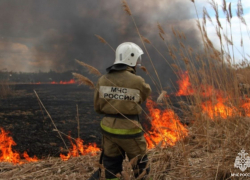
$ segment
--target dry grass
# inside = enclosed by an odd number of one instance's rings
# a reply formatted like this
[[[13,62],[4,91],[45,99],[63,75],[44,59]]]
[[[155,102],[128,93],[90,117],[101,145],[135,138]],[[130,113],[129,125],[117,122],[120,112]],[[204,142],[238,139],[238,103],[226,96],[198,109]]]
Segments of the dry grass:
[[[130,9],[126,1],[127,0],[123,0],[122,3],[124,10],[127,14],[131,16],[132,14]]]
[[[89,73],[89,74],[93,74],[97,76],[101,76],[101,74],[96,68],[85,63],[76,59],[75,60],[76,62],[87,69]]]
[[[239,172],[234,167],[234,162],[236,157],[241,150],[242,149],[249,150],[250,141],[248,137],[249,136],[250,118],[243,118],[223,120],[219,120],[215,122],[208,119],[200,119],[200,121],[196,121],[189,129],[189,136],[175,145],[174,147],[167,147],[159,149],[155,149],[154,153],[151,157],[150,161],[151,167],[151,176],[155,179],[183,179],[184,177],[188,179],[225,179],[230,177],[232,172]]]
[[[151,42],[145,37],[141,35],[142,40],[146,43],[149,44],[151,44]]]
[[[147,75],[148,73],[148,71],[145,66],[140,66],[140,70],[141,68]]]
[[[111,49],[115,52],[114,48],[108,43],[105,39],[98,35],[95,35],[100,41],[101,42],[108,45]]]
[[[157,146],[156,148],[149,151],[150,163],[151,171],[149,176],[156,179],[234,179],[230,173],[242,172],[234,166],[235,158],[243,148],[249,153],[250,142],[249,137],[250,118],[245,116],[242,112],[241,103],[245,101],[241,94],[242,87],[246,90],[244,95],[249,96],[250,72],[249,65],[246,60],[236,65],[235,64],[233,39],[231,30],[226,32],[222,26],[218,11],[218,5],[212,0],[210,4],[214,10],[216,19],[214,23],[205,8],[204,10],[203,23],[197,20],[197,25],[202,37],[204,47],[204,51],[194,55],[193,50],[183,42],[185,35],[173,27],[172,28],[173,35],[178,39],[179,47],[172,47],[167,44],[167,49],[175,63],[171,65],[175,72],[179,72],[181,64],[184,64],[191,82],[191,87],[197,91],[193,96],[189,99],[191,103],[188,108],[182,105],[182,110],[191,123],[188,128],[189,132],[189,136],[179,142],[173,147],[163,147]],[[223,118],[221,117],[215,117],[213,121],[202,109],[203,106],[207,107],[208,103],[204,105],[205,101],[210,100],[213,106],[217,105],[217,92],[221,91],[221,95],[225,100],[224,105],[230,107],[234,107],[235,116]],[[210,40],[206,31],[206,17],[215,26],[220,45],[220,50],[216,49],[212,41]],[[231,3],[227,7],[227,2],[223,0],[223,11],[227,17],[227,25],[231,27],[231,22],[232,14]],[[237,15],[242,24],[246,25],[242,15],[243,14],[242,5],[238,3],[238,11]],[[164,41],[164,31],[158,22],[159,36]],[[205,97],[201,94],[208,92],[208,86],[215,90],[210,96]],[[162,100],[165,92],[159,93],[158,102],[165,102],[168,107],[169,102]],[[149,40],[140,35],[140,37],[144,43],[152,44]],[[180,56],[183,62],[181,63],[175,56]],[[242,59],[246,59],[243,48],[243,55]],[[196,10],[195,1],[190,0],[193,2]],[[229,47],[233,47],[230,52]],[[239,87],[239,83],[244,84]],[[226,43],[226,47],[223,43]],[[154,49],[158,50],[153,46]]]
[[[95,87],[94,83],[86,77],[80,74],[76,73],[72,73],[72,74],[80,84],[86,85],[90,87],[92,89],[96,88]]]
[[[166,101],[167,93],[166,91],[162,91],[160,95],[159,95],[157,99],[157,103],[164,103]]]
[[[7,163],[0,163],[0,175],[1,173],[0,179],[16,180],[21,179],[27,179],[59,180],[63,180],[70,179],[74,180],[87,179],[93,171],[97,169],[96,163],[97,159],[97,156],[90,156],[86,155],[81,157],[73,158],[67,161],[62,161],[58,158],[50,158],[33,163],[29,163],[21,165],[14,165]]]
[[[192,49],[183,42],[186,38],[184,34],[173,27],[172,32],[178,41],[179,47],[172,46],[166,44],[168,52],[174,63],[168,65],[177,73],[184,65],[191,83],[191,88],[196,90],[196,93],[189,97],[190,105],[180,101],[182,111],[186,118],[189,119],[190,124],[188,128],[189,135],[180,141],[174,146],[164,146],[158,145],[153,149],[149,150],[149,165],[151,169],[149,176],[155,180],[159,180],[166,179],[170,180],[185,179],[215,180],[232,179],[240,179],[231,177],[231,173],[240,173],[241,171],[234,167],[235,158],[242,149],[245,149],[247,153],[250,153],[250,118],[243,113],[241,103],[247,100],[242,97],[240,83],[244,84],[245,90],[244,95],[250,96],[248,89],[250,82],[250,71],[248,61],[242,61],[242,63],[235,64],[233,39],[231,30],[225,32],[220,21],[217,4],[212,0],[210,3],[215,11],[216,19],[213,23],[215,27],[220,44],[220,50],[216,49],[212,41],[210,40],[206,31],[206,18],[211,22],[212,20],[205,8],[203,13],[203,22],[197,21],[197,25],[201,35],[203,44],[203,51],[195,54]],[[14,166],[7,164],[0,164],[1,177],[9,179],[27,179],[31,178],[40,179],[78,179],[87,179],[96,166],[93,162],[99,157],[82,156],[78,158],[73,158],[66,162],[56,159],[50,159],[36,163]],[[233,116],[229,116],[225,118],[219,117],[212,119],[202,110],[203,106],[207,107],[208,105],[205,101],[211,101],[211,105],[216,105],[218,101],[217,96],[220,94],[225,100],[224,104],[230,107],[234,107]],[[169,108],[171,103],[166,97],[166,91],[162,91],[161,81],[157,75],[158,82],[155,81],[145,67],[140,68],[147,73],[158,89],[159,95],[158,101]],[[155,50],[161,54],[152,44],[150,41],[141,35],[137,27],[130,8],[125,0],[122,0],[123,6],[126,13],[131,16],[136,28],[136,30],[150,59],[150,57],[144,43],[149,43]],[[131,170],[131,165],[133,162],[124,161],[124,170],[121,175],[117,175],[123,179],[134,179]],[[224,0],[222,9],[227,15],[227,25],[231,27],[232,12],[231,3],[227,6],[228,3]],[[93,82],[81,75],[73,73],[74,77],[81,83],[94,88]],[[242,5],[238,3],[238,8],[237,15],[241,23],[245,25],[243,14]],[[164,41],[165,32],[159,23],[157,25],[159,32],[160,38]],[[212,87],[213,91],[209,96],[202,95],[209,92],[208,87]],[[103,43],[107,44],[107,41],[97,36]],[[195,0],[191,1],[196,9]],[[243,55],[242,59],[246,59],[243,48]],[[244,172],[249,173],[249,168]],[[177,57],[182,57],[179,61]],[[225,47],[222,42],[226,43]],[[231,52],[228,47],[231,47]]]

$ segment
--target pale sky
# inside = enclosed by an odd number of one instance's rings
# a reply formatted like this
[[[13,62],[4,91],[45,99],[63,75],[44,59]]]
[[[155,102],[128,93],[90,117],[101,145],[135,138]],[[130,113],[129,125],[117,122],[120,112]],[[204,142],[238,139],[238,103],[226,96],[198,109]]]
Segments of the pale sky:
[[[242,61],[243,49],[241,46],[241,35],[242,37],[244,46],[245,58],[250,59],[249,54],[250,56],[250,38],[248,33],[250,33],[249,31],[250,19],[250,4],[249,0],[241,0],[243,8],[244,16],[243,16],[248,26],[248,30],[245,25],[241,23],[236,13],[238,0],[229,0],[231,1],[227,1],[227,8],[230,2],[231,2],[232,6],[231,6],[233,17],[231,21],[232,30],[233,42],[235,48],[234,50],[236,62],[240,62]],[[220,49],[220,43],[218,38],[216,34],[215,27],[216,23],[214,10],[213,10],[211,5],[208,5],[208,1],[204,0],[196,1],[198,2],[205,5],[209,14],[213,21],[212,25],[208,20],[207,23],[207,28],[209,39],[210,37],[216,48]],[[223,27],[223,33],[227,35],[230,39],[230,27],[228,23],[227,22],[226,17],[222,10],[222,0],[215,0],[216,3],[218,3],[218,7],[219,11],[220,21]],[[231,57],[232,55],[231,46],[229,46]],[[199,12],[201,16],[202,18],[202,12]],[[241,31],[240,28],[240,24],[241,26]]]

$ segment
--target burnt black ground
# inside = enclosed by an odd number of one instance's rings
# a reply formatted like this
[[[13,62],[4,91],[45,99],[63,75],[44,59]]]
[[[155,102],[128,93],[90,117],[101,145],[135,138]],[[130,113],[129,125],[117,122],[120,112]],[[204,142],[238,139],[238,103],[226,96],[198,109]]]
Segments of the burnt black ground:
[[[80,125],[80,137],[84,140],[84,144],[95,142],[100,148],[101,144],[101,135],[99,123],[103,116],[98,114],[94,111],[93,102],[93,90],[91,90],[87,87],[74,84],[68,85],[62,85],[58,84],[54,85],[48,84],[20,84],[10,87],[13,89],[14,95],[0,100],[0,126],[10,133],[17,145],[12,148],[21,153],[27,151],[30,156],[36,155],[40,158],[51,156],[59,156],[61,148],[59,147],[65,147],[57,132],[53,131],[54,127],[51,121],[44,110],[40,106],[33,90],[37,90],[36,91],[44,105],[50,114],[58,129],[66,134],[70,133],[73,138],[77,138],[78,136],[76,115],[77,116],[76,106],[78,104]],[[145,115],[140,115],[141,123],[148,127],[148,120],[146,120]],[[175,106],[178,107],[176,97],[171,97],[172,101]],[[71,146],[69,141],[66,136],[63,136],[68,146]],[[146,109],[144,103],[143,108]],[[178,111],[177,113],[181,115]]]
[[[0,126],[10,133],[17,145],[13,148],[19,152],[27,151],[30,156],[36,155],[40,157],[55,156],[59,156],[60,152],[60,147],[65,147],[57,132],[53,131],[54,127],[51,121],[44,110],[42,110],[40,106],[33,90],[37,90],[36,91],[44,105],[50,114],[58,129],[66,134],[70,133],[72,137],[77,138],[78,135],[76,115],[77,116],[76,106],[78,104],[80,125],[80,136],[84,141],[86,143],[96,142],[100,147],[101,141],[101,135],[99,129],[99,122],[102,116],[94,112],[93,101],[93,91],[83,86],[73,85],[54,85],[46,84],[34,85],[30,84],[22,85],[24,84],[11,87],[16,95],[4,99],[0,99]],[[64,138],[70,148],[70,142],[64,135]]]

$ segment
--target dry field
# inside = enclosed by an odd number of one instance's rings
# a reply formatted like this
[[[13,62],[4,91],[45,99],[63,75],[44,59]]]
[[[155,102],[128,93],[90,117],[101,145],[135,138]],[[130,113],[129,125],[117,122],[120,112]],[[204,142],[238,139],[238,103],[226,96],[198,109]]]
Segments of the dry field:
[[[158,90],[157,95],[148,100],[143,117],[150,124],[145,130],[149,148],[148,152],[149,158],[148,165],[151,169],[149,177],[155,180],[167,179],[171,180],[182,179],[207,180],[240,179],[250,179],[250,159],[249,154],[250,140],[249,136],[250,130],[250,98],[249,89],[250,85],[249,55],[243,49],[240,63],[235,63],[233,37],[231,31],[232,10],[229,2],[223,1],[223,11],[227,18],[228,32],[223,31],[227,28],[223,28],[219,18],[218,7],[213,0],[210,2],[215,12],[216,16],[214,23],[221,48],[216,49],[213,43],[208,37],[206,29],[206,21],[212,20],[205,9],[203,18],[196,22],[201,36],[203,46],[198,54],[184,42],[187,37],[178,29],[172,28],[172,32],[178,43],[178,47],[169,44],[165,38],[166,34],[162,26],[158,23],[159,35],[159,40],[164,42],[167,50],[174,63],[169,64],[168,60],[163,57],[166,62],[166,66],[170,66],[180,80],[178,90],[174,95],[169,95],[162,86],[160,78],[156,68],[148,53],[147,48],[153,47],[158,53],[162,55],[150,41],[142,35],[137,27],[136,20],[127,2],[123,1],[124,10],[130,17],[135,26],[136,31],[143,44],[143,48],[153,68],[153,72],[147,72],[146,66],[142,68],[148,75]],[[79,116],[82,120],[80,125],[81,133],[81,138],[89,142],[100,139],[100,133],[93,130],[98,128],[98,123],[100,116],[88,116],[88,112],[93,111],[88,102],[93,101],[87,98],[93,97],[91,93],[86,96],[87,91],[73,92],[68,91],[59,98],[57,93],[61,87],[55,91],[47,92],[36,90],[51,115],[59,130],[67,133],[65,128],[72,130],[72,137],[77,137],[77,118],[71,115],[76,113],[75,105],[79,103]],[[79,157],[71,158],[67,161],[62,161],[58,158],[44,157],[41,161],[17,165],[5,163],[0,163],[0,174],[2,179],[87,179],[91,173],[99,167],[103,168],[98,162],[98,156],[85,155]],[[40,119],[41,125],[35,125],[30,118],[27,124],[21,126],[13,135],[15,140],[21,137],[22,141],[17,142],[18,149],[23,151],[29,149],[29,145],[22,149],[26,134],[20,132],[24,129],[20,128],[28,125],[29,138],[37,138],[36,132],[41,132],[39,141],[48,144],[44,139],[49,139],[50,142],[63,145],[61,139],[56,133],[51,131],[54,127],[49,119],[44,120],[42,114],[36,114]],[[5,110],[6,114],[0,114],[7,129],[12,130],[11,125],[16,123],[17,128],[24,118],[28,119],[34,107],[39,113],[43,112],[32,90],[30,90],[33,101],[24,105],[23,110],[17,112]],[[116,175],[122,179],[135,179],[131,170],[131,162],[125,160],[122,175]],[[243,8],[239,0],[237,11],[237,17],[242,28],[247,25],[243,15]],[[15,107],[15,102],[10,97],[1,102],[1,107],[9,103],[11,108]],[[22,117],[14,119],[15,123],[8,124],[8,112],[10,116],[17,114]],[[85,84],[93,87],[93,83],[84,77],[76,75]],[[105,39],[97,35],[101,42],[108,45],[112,48]],[[64,120],[56,115],[67,114],[68,110],[71,117],[63,116]],[[66,103],[70,108],[65,111],[65,107],[59,111],[60,107]],[[40,154],[49,149],[43,145]],[[20,96],[19,104],[27,99]],[[193,5],[196,10],[195,0],[190,0]],[[55,155],[54,150],[46,154]],[[91,69],[89,65],[83,64],[87,69]],[[89,134],[93,135],[97,139],[91,139]],[[82,103],[80,97],[86,97]],[[50,140],[57,136],[57,140]],[[37,131],[40,127],[43,131]],[[65,97],[68,101],[63,100]],[[92,71],[89,73],[97,73]]]
[[[80,136],[88,143],[95,142],[99,145],[101,144],[100,140],[99,123],[100,116],[94,112],[92,100],[93,98],[93,92],[83,86],[79,86],[76,84],[71,85],[35,84],[22,84],[10,86],[14,92],[11,97],[1,99],[0,104],[0,120],[1,128],[10,132],[10,136],[12,136],[17,145],[12,148],[21,152],[27,151],[29,155],[33,156],[35,155],[40,158],[53,157],[59,157],[61,147],[65,148],[64,144],[56,131],[53,131],[55,128],[48,116],[38,101],[33,90],[37,90],[36,91],[47,110],[50,114],[58,129],[64,133],[65,133],[64,138],[68,146],[71,146],[70,142],[66,136],[70,133],[72,137],[76,138],[78,137],[78,133],[77,129],[78,123],[76,119],[77,111],[76,105],[78,105],[78,112],[80,127]]]

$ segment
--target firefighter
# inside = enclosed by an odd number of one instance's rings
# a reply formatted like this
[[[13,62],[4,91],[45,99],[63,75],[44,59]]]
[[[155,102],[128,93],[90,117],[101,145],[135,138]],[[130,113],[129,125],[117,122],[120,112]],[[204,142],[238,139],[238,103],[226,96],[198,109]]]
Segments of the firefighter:
[[[103,136],[103,152],[102,161],[105,168],[105,178],[111,180],[115,180],[119,179],[115,175],[122,171],[122,163],[126,153],[128,159],[138,158],[137,164],[134,168],[134,174],[137,178],[144,170],[148,173],[149,169],[146,169],[147,161],[148,161],[146,153],[147,145],[146,141],[143,135],[142,127],[139,121],[139,115],[142,110],[140,104],[144,102],[151,93],[151,89],[148,83],[147,85],[143,78],[135,74],[136,72],[136,66],[141,66],[141,56],[143,53],[142,49],[137,45],[131,42],[124,42],[117,47],[116,52],[116,56],[114,64],[106,69],[107,73],[98,80],[94,96],[94,108],[97,113],[105,114],[105,117],[102,119],[100,124]]]

